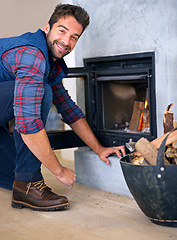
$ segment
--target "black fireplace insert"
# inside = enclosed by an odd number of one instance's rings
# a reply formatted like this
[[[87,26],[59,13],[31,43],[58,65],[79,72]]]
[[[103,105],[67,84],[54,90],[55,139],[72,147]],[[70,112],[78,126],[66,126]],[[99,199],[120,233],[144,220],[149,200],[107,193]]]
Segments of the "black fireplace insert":
[[[84,68],[70,68],[69,71],[68,78],[74,77],[83,79],[85,88],[85,110],[86,118],[91,128],[102,145],[107,146],[116,146],[123,145],[131,139],[135,141],[142,137],[146,137],[150,141],[157,137],[156,108],[155,73],[155,52],[146,52],[140,53],[103,57],[90,58],[84,59]],[[69,131],[48,132],[49,138],[54,149],[81,146],[85,145],[72,131],[68,130]],[[58,137],[62,135],[63,137],[63,143],[59,144]]]
[[[89,73],[89,78],[87,78],[85,83],[86,97],[86,113],[87,119],[92,129],[99,140],[104,146],[123,145],[131,139],[136,141],[143,136],[150,140],[155,139],[157,134],[156,127],[156,109],[155,86],[155,56],[154,52],[145,52],[147,53],[142,53],[96,58],[84,59],[84,65]],[[148,116],[148,120],[144,119]]]

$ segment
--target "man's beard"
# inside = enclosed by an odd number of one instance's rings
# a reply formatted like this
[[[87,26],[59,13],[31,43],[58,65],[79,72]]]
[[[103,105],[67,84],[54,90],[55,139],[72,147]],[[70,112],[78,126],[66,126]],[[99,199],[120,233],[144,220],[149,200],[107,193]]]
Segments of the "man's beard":
[[[70,53],[70,47],[67,52],[63,53],[63,52],[58,50],[58,51],[56,50],[55,45],[57,43],[56,39],[54,42],[53,40],[53,44],[47,37],[47,42],[50,54],[53,55],[51,56],[57,60],[62,58]]]

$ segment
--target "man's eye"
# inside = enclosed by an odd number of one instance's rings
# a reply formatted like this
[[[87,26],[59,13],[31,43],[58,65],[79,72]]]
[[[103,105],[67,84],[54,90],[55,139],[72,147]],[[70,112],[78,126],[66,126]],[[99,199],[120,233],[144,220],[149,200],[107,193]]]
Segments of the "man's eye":
[[[77,38],[74,36],[72,36],[72,39],[75,41],[77,41]]]

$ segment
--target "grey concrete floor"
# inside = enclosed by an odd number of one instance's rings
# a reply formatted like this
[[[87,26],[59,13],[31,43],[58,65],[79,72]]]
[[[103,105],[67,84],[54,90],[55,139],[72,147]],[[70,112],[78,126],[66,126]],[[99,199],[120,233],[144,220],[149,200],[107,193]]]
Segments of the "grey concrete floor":
[[[61,195],[66,195],[70,202],[70,209],[59,212],[38,212],[25,208],[20,210],[11,208],[11,191],[0,189],[0,240],[60,240],[58,239],[66,240],[124,240],[128,239],[139,240],[150,240],[154,239],[169,240],[177,240],[177,228],[172,228],[159,226],[152,223],[149,220],[142,212],[137,205],[133,198],[122,196],[96,189],[77,184],[75,184],[72,190],[68,189],[59,182],[57,180],[47,169],[43,168],[44,177],[47,185],[51,187],[53,191]],[[74,162],[63,159],[60,162],[67,167],[74,168]],[[59,158],[60,156],[59,151],[57,153]]]

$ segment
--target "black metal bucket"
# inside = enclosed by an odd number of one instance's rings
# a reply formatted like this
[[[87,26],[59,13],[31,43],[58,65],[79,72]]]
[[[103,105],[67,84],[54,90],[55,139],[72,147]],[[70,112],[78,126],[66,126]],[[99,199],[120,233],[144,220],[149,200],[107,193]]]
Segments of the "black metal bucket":
[[[164,160],[165,143],[171,131],[163,141],[159,149],[157,158],[157,162],[156,166],[149,165],[149,166],[134,165],[129,162],[129,154],[122,158],[120,162],[125,179],[130,191],[140,208],[147,217],[154,223],[159,225],[173,227],[177,227],[177,165],[165,165]]]

